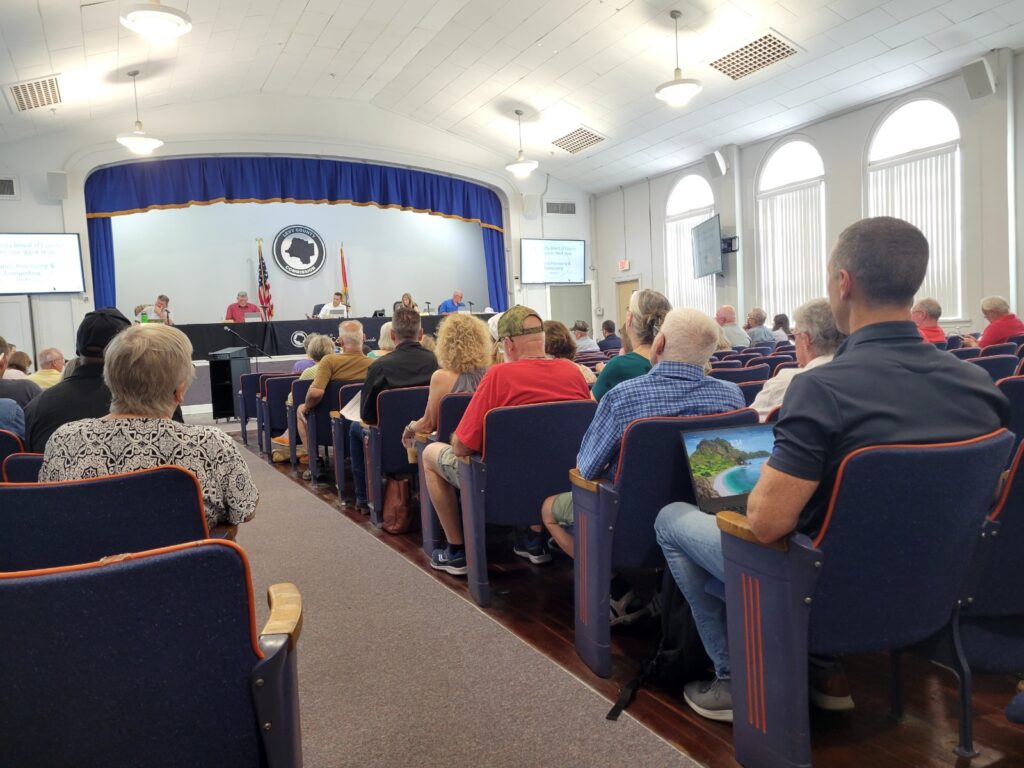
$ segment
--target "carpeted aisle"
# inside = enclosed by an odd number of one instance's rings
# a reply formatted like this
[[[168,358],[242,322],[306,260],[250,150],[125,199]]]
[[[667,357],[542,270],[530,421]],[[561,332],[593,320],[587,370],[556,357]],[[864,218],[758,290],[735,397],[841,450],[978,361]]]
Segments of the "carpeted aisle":
[[[625,714],[616,723],[604,720],[609,702],[333,509],[243,449],[262,496],[255,519],[240,528],[238,540],[251,558],[260,627],[266,618],[265,593],[269,583],[294,581],[304,597],[304,626],[299,648],[301,705],[306,766],[312,768],[344,766],[587,766],[694,766],[698,765]]]

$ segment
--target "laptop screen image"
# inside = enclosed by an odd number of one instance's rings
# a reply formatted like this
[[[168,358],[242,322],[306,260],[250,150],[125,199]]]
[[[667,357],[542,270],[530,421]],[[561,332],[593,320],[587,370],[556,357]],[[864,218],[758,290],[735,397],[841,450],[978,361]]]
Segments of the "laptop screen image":
[[[759,479],[762,467],[771,454],[774,443],[773,425],[747,426],[705,430],[681,434],[698,506],[703,510],[711,512],[743,505]]]

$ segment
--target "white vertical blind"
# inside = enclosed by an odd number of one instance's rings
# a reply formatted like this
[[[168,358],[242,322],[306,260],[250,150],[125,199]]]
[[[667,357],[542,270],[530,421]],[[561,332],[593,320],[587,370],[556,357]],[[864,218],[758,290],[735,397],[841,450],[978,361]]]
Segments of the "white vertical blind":
[[[869,164],[869,216],[891,216],[906,220],[919,228],[929,243],[929,263],[925,279],[918,293],[918,297],[932,297],[939,302],[946,317],[962,317],[961,287],[960,202],[959,152],[958,143],[908,157]]]
[[[701,310],[713,317],[717,308],[715,275],[709,275],[699,278],[694,278],[691,230],[696,226],[714,215],[714,207],[709,207],[698,210],[689,211],[680,215],[671,217],[666,222],[666,235],[665,240],[667,297],[674,308],[689,308]]]
[[[794,309],[807,301],[824,296],[826,289],[826,246],[825,242],[824,179],[816,179],[811,181],[760,194],[757,201],[759,242],[758,261],[762,305],[769,317],[780,312],[791,316]]]

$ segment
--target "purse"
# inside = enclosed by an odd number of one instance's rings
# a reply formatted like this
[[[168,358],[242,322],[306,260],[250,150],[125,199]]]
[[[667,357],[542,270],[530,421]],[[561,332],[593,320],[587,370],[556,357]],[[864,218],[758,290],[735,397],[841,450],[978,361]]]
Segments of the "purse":
[[[419,525],[419,517],[411,496],[410,479],[406,476],[387,478],[384,494],[382,513],[382,527],[384,531],[393,534],[406,533],[417,529]]]

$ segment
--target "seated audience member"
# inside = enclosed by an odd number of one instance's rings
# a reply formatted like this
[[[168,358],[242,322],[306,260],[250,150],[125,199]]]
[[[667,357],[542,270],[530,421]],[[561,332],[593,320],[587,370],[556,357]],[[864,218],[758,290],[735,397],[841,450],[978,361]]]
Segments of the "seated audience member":
[[[117,334],[104,349],[103,377],[112,395],[109,416],[85,419],[59,426],[47,443],[39,480],[44,481],[64,481],[133,471],[171,464],[179,465],[193,472],[199,481],[209,528],[222,524],[239,524],[253,517],[259,494],[235,441],[216,427],[176,423],[171,417],[177,406],[181,404],[193,377],[192,348],[188,338],[178,330],[160,323],[133,326]]]
[[[419,341],[422,336],[421,315],[410,309],[401,307],[395,311],[388,337],[395,348],[389,354],[372,362],[367,372],[360,402],[360,412],[362,423],[374,426],[377,422],[377,399],[379,394],[386,390],[429,385],[433,374],[439,366],[435,354],[423,348]],[[349,453],[351,457],[355,491],[355,505],[363,513],[369,513],[366,491],[365,458],[363,447],[364,429],[360,423],[352,423],[349,435]]]
[[[13,400],[9,398],[0,398],[0,430],[5,430],[15,434],[24,441],[25,437],[25,419],[23,409]]]
[[[247,315],[256,315],[262,318],[264,313],[259,306],[249,303],[248,299],[248,295],[246,291],[239,291],[236,298],[236,302],[228,305],[225,314],[225,320],[229,322],[238,323],[245,323]]]
[[[419,312],[418,306],[412,298],[410,293],[407,292],[402,294],[400,301],[394,303],[393,307],[393,311],[398,309],[401,305],[414,311]]]
[[[748,501],[747,518],[759,541],[774,542],[796,530],[813,538],[823,525],[838,470],[843,458],[860,447],[885,443],[926,443],[965,440],[993,431],[1009,421],[1009,404],[985,373],[922,341],[908,311],[928,268],[928,243],[918,229],[903,220],[880,216],[860,221],[841,232],[826,269],[829,299],[838,329],[849,335],[831,362],[800,375],[791,383],[775,432],[775,447]],[[654,528],[672,574],[689,603],[703,644],[714,664],[715,680],[686,684],[683,695],[696,712],[711,719],[732,721],[732,702],[724,604],[704,591],[709,576],[724,579],[721,539],[714,516],[679,501],[661,509]],[[841,686],[845,679],[836,668],[812,665],[811,701],[828,709],[850,709],[853,703]]]
[[[310,341],[319,334],[307,334],[303,342],[303,346],[306,357],[295,362],[293,366],[292,373],[296,374],[300,374],[307,369],[315,365],[315,362],[309,352]]]
[[[617,354],[622,346],[622,339],[616,333],[616,328],[614,320],[606,320],[602,322],[601,329],[603,338],[597,342],[598,346],[608,357]]]
[[[323,358],[335,353],[335,341],[327,335],[314,333],[307,336],[304,343],[308,358],[312,365],[305,366],[300,370],[298,380],[304,381],[314,379],[318,369],[318,365]],[[291,406],[292,400],[290,392],[286,400],[286,404]],[[287,444],[287,434],[286,432],[284,444]],[[274,438],[274,442],[281,442],[278,438]],[[293,368],[293,373],[297,372]]]
[[[981,310],[988,323],[980,338],[976,340],[971,336],[963,336],[963,346],[976,346],[985,347],[995,344],[1005,343],[1013,336],[1024,334],[1024,323],[1014,314],[1010,310],[1008,302],[1000,296],[990,296],[981,301]]]
[[[504,362],[503,344],[499,338],[497,330],[501,315],[501,313],[496,313],[489,318],[487,322],[493,344],[492,351],[491,364],[498,364]]]
[[[586,383],[590,385],[596,382],[597,376],[589,367],[580,362],[575,361],[577,350],[576,340],[572,332],[560,321],[548,320],[543,323],[545,338],[545,351],[548,356],[573,361],[579,369]]]
[[[104,350],[114,336],[130,326],[131,322],[114,307],[97,310],[86,314],[77,331],[76,342],[77,358],[65,365],[65,374],[71,367],[74,371],[60,382],[35,398],[25,409],[27,450],[42,454],[49,438],[56,429],[66,423],[87,418],[100,418],[110,412],[111,393],[103,379]],[[179,410],[175,419],[180,420]]]
[[[715,320],[722,328],[732,347],[746,347],[750,345],[750,339],[746,332],[736,324],[736,312],[734,307],[730,305],[723,305],[718,308],[715,316]]]
[[[138,304],[134,309],[136,321],[140,322],[144,313],[148,323],[161,323],[172,326],[175,325],[171,317],[171,311],[169,308],[169,299],[166,295],[160,294],[156,299],[153,304]]]
[[[764,326],[767,316],[763,309],[755,307],[748,312],[747,319],[749,325],[747,333],[752,346],[761,343],[772,343],[776,340],[774,334]]]
[[[760,420],[764,422],[772,411],[781,404],[794,377],[831,361],[836,350],[845,339],[845,335],[837,330],[828,299],[816,299],[802,305],[794,313],[797,329],[795,336],[796,361],[800,367],[782,369],[764,384],[751,406],[758,412]]]
[[[744,408],[744,398],[738,385],[706,376],[704,370],[717,344],[720,329],[708,315],[694,309],[674,309],[666,315],[651,350],[652,367],[649,373],[622,383],[606,394],[600,401],[593,421],[584,436],[577,460],[577,468],[584,478],[592,480],[614,476],[622,436],[630,423],[638,419],[653,417],[710,415]],[[557,545],[571,557],[573,553],[573,536],[567,529],[574,521],[571,491],[544,500],[541,518]],[[622,621],[633,596],[623,584],[619,594],[612,593],[613,622]],[[655,462],[651,471],[659,471]]]
[[[436,338],[431,334],[424,333],[420,341],[422,347],[429,351],[434,352],[436,348]]]
[[[775,340],[779,342],[787,342],[791,333],[789,317],[785,314],[776,314],[773,319],[773,324],[772,333]]]
[[[338,316],[338,312],[345,309],[343,293],[339,292],[335,292],[332,296],[331,300],[322,306],[317,316],[321,319],[327,319]]]
[[[363,354],[362,347],[364,336],[362,324],[354,319],[339,323],[338,338],[342,351],[335,354],[333,341],[328,336],[317,336],[310,344],[309,354],[317,361],[315,365],[302,373],[299,378],[313,378],[304,401],[296,410],[296,425],[302,444],[308,447],[308,439],[305,416],[308,411],[320,404],[330,381],[355,382],[365,380],[367,371],[373,361]],[[332,403],[331,410],[337,406]],[[304,473],[305,480],[310,478]]]
[[[61,379],[62,372],[65,365],[65,360],[62,352],[55,348],[47,348],[40,351],[38,360],[39,364],[36,372],[26,378],[35,383],[42,389],[47,389],[58,383]]]
[[[25,378],[17,379],[8,379],[3,377],[7,367],[10,354],[9,346],[4,339],[0,336],[0,398],[7,398],[16,402],[22,409],[34,398],[40,394],[42,390],[39,385]]]
[[[432,433],[437,427],[441,399],[449,393],[475,393],[490,363],[491,349],[491,339],[487,324],[475,316],[464,314],[452,314],[441,321],[434,351],[439,367],[431,376],[428,400],[424,414],[420,419],[412,422],[405,428],[402,439],[408,449],[413,446],[417,432]],[[440,435],[441,440],[450,440],[450,435]]]
[[[934,299],[926,298],[917,302],[911,310],[911,318],[915,323],[922,338],[926,341],[934,343],[939,342],[945,343],[947,339],[946,333],[938,324],[942,312],[940,304]]]
[[[455,290],[451,299],[447,299],[439,304],[437,310],[438,315],[445,315],[458,312],[467,307],[463,301],[464,296],[462,290]]]
[[[619,383],[645,374],[651,369],[650,356],[651,347],[657,330],[672,307],[664,295],[651,289],[645,289],[632,294],[627,312],[623,335],[624,346],[629,348],[626,354],[621,354],[608,360],[601,369],[597,382],[593,385],[593,397],[598,401],[611,389]]]
[[[504,348],[505,363],[488,369],[453,437],[450,445],[440,442],[428,446],[423,453],[427,489],[446,537],[447,547],[433,551],[430,567],[456,575],[465,575],[467,570],[460,509],[455,496],[460,483],[457,467],[459,458],[481,451],[485,416],[491,409],[505,406],[589,399],[589,392],[575,364],[567,360],[546,358],[544,347],[545,339],[542,319],[533,309],[517,304],[503,314],[498,325],[498,334]],[[536,564],[550,561],[550,555],[543,537],[538,531],[518,537],[513,552]]]
[[[378,349],[369,351],[368,357],[372,360],[385,356],[394,350],[396,345],[392,333],[392,321],[388,321],[382,325],[378,334]]]
[[[31,359],[25,352],[19,351],[14,351],[9,356],[9,360],[7,370],[3,373],[3,378],[8,379],[23,379],[27,377],[31,363]]]
[[[576,351],[574,361],[588,367],[593,371],[597,365],[607,363],[607,357],[594,340],[590,336],[590,325],[586,321],[577,320],[570,330],[575,340]]]

